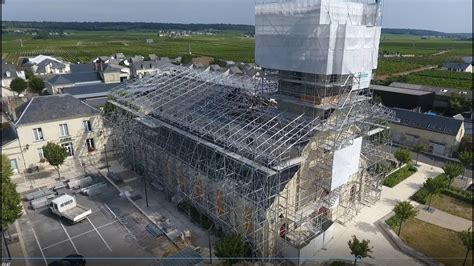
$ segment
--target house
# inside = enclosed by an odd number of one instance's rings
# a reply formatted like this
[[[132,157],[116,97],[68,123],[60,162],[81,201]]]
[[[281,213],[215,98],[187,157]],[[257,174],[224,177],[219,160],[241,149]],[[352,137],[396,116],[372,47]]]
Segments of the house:
[[[122,60],[126,59],[125,55],[122,53],[116,53],[111,56],[116,59]]]
[[[402,146],[413,147],[416,145],[421,144],[425,145],[427,152],[439,156],[452,157],[457,150],[462,139],[465,133],[464,126],[464,122],[455,118],[439,116],[427,113],[421,113],[398,108],[393,108],[396,114],[396,118],[399,119],[399,122],[391,122],[390,125],[392,133],[392,138],[394,143]]]
[[[111,91],[111,90],[120,85],[120,83],[110,83],[108,84],[102,83],[99,84],[76,86],[61,89],[63,94],[69,94],[75,97],[96,108],[100,108],[100,107],[104,106],[107,101],[107,98]]]
[[[45,81],[45,86],[50,94],[61,94],[64,88],[73,87],[80,87],[94,85],[117,83],[123,82],[130,78],[130,71],[127,67],[116,64],[106,63],[99,57],[94,63],[84,64],[71,64],[71,74],[56,75]],[[111,61],[116,59],[110,59]]]
[[[170,61],[165,59],[157,59],[159,60],[141,61],[132,61],[131,66],[131,75],[134,77],[142,77],[147,75],[159,73],[161,69],[162,69],[170,64]]]
[[[70,63],[64,62],[59,59],[49,56],[42,55],[38,55],[37,57],[29,58],[27,62],[23,66],[23,67],[31,69],[34,73],[39,75],[56,74],[63,74],[70,73]]]
[[[459,63],[450,62],[443,64],[442,69],[449,71],[456,72],[466,72],[473,73],[473,68],[471,63]]]
[[[433,109],[435,110],[442,111],[449,108],[449,104],[450,100],[453,95],[458,95],[462,97],[466,97],[468,99],[472,99],[472,91],[463,91],[454,88],[438,87],[429,86],[413,84],[397,82],[392,82],[389,86],[391,87],[408,89],[413,90],[419,90],[423,91],[434,92],[435,96],[433,104]]]
[[[11,81],[17,78],[20,78],[25,79],[25,72],[22,70],[17,70],[16,66],[12,64],[8,64],[7,62],[2,59],[1,65],[2,77],[2,82],[1,84],[2,88],[6,88],[9,89],[10,87]],[[3,97],[4,96],[6,95],[2,93]]]
[[[390,107],[395,107],[405,109],[414,110],[419,108],[421,111],[425,112],[433,109],[433,105],[435,97],[435,93],[431,91],[416,90],[412,89],[401,88],[390,86],[371,85],[371,89],[373,90],[373,97],[380,97],[381,101],[385,106]]]
[[[463,57],[463,62],[466,63],[471,64],[472,66],[473,62],[473,57],[471,56],[466,56],[468,57]]]
[[[43,153],[43,146],[50,142],[56,143],[66,148],[69,155],[65,164],[72,164],[86,162],[90,163],[95,162],[101,157],[100,152],[107,139],[107,134],[104,130],[102,117],[99,111],[86,104],[70,95],[60,95],[40,96],[34,97],[24,105],[19,107],[18,110],[21,114],[14,124],[10,124],[14,134],[12,137],[12,132],[5,133],[10,137],[2,145],[2,153],[7,155],[11,162],[12,166],[16,172],[29,172],[36,169],[40,169],[48,166]],[[2,128],[2,136],[4,131]]]

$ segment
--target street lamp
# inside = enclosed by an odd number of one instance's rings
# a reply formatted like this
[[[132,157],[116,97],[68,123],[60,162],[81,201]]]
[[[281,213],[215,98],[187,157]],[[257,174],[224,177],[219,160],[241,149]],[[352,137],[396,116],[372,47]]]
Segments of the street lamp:
[[[110,173],[108,158],[107,153],[106,144],[104,144],[104,148],[106,161],[107,173],[108,176]]]
[[[214,225],[214,223],[211,223],[213,224],[209,227],[208,232],[208,240],[209,252],[209,256],[210,264],[212,264],[212,256],[211,241],[210,231],[213,229]]]

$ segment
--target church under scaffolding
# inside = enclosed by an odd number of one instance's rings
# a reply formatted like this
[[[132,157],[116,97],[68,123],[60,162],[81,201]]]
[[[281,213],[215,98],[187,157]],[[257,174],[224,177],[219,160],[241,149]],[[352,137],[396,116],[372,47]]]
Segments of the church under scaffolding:
[[[332,224],[336,222],[345,223],[355,216],[363,205],[371,205],[379,199],[386,170],[385,164],[394,159],[388,150],[389,132],[387,121],[395,119],[392,110],[373,103],[367,81],[376,67],[372,57],[358,69],[353,61],[347,66],[336,54],[353,54],[353,60],[358,60],[352,50],[361,48],[368,55],[373,53],[374,43],[378,46],[380,26],[379,22],[381,3],[377,0],[340,0],[336,1],[316,0],[258,0],[256,10],[257,63],[262,67],[262,74],[256,79],[169,65],[156,74],[119,86],[112,92],[109,101],[114,107],[107,115],[113,126],[112,140],[119,149],[125,162],[135,170],[142,172],[150,183],[158,184],[174,203],[186,202],[207,216],[218,228],[243,234],[250,241],[257,257],[285,257],[297,264],[302,263],[305,257],[311,257],[335,235]],[[320,47],[306,54],[309,58],[325,56],[324,63],[332,62],[331,70],[307,68],[313,64],[322,64],[319,59],[308,65],[300,55],[293,54],[288,58],[275,58],[267,60],[274,48],[281,52],[283,43],[271,42],[275,37],[290,33],[320,40],[322,35],[308,35],[308,30],[299,31],[287,25],[280,29],[274,24],[297,23],[303,20],[319,32],[327,24],[351,25],[363,33],[365,27],[369,27],[361,38],[371,45],[348,45],[355,39],[340,32],[348,33],[347,29],[330,29],[327,34],[337,33],[334,42],[345,41],[347,49],[340,50]],[[327,16],[328,11],[336,21],[323,21]],[[262,52],[266,42],[275,44],[267,47],[270,51]],[[346,13],[350,18],[341,24]]]

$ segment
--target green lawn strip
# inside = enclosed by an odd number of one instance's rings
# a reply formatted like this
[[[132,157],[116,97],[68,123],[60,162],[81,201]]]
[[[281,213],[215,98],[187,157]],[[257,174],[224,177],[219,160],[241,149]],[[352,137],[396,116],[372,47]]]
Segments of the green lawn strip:
[[[415,167],[411,165],[407,165],[391,174],[387,177],[385,179],[383,185],[390,187],[393,187],[412,175],[417,171],[416,167]]]
[[[415,219],[410,219],[404,223],[401,233],[401,238],[407,245],[420,252],[439,261],[448,266],[453,265],[462,265],[466,250],[461,241],[457,236],[457,232]],[[391,227],[394,232],[398,232],[398,222],[392,217],[385,222]],[[472,265],[472,256],[470,256],[466,265]]]

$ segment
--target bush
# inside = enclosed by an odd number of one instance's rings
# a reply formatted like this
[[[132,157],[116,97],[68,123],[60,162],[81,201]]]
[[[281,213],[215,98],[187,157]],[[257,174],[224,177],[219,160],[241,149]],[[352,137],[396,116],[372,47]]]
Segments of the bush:
[[[452,189],[445,189],[442,193],[453,198],[463,201],[470,204],[474,203],[473,197],[472,196],[472,192],[461,190],[459,190],[451,188]]]
[[[400,225],[400,219],[398,219],[395,215],[391,217],[385,221],[386,224],[390,226],[391,229],[395,232],[397,231]]]
[[[383,185],[390,187],[394,187],[395,186],[416,172],[417,172],[417,168],[409,164],[405,166],[393,173],[386,177],[383,183]]]

